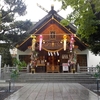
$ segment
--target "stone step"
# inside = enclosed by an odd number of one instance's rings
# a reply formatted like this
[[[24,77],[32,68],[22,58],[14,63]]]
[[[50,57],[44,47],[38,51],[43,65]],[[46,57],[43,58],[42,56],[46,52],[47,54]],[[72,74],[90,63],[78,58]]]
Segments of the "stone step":
[[[27,82],[68,82],[83,83],[95,83],[96,81],[96,79],[90,76],[92,75],[88,74],[82,74],[78,73],[80,74],[76,73],[78,74],[74,73],[76,74],[68,73],[37,73],[33,74],[30,73],[26,74],[20,74],[19,80],[16,81],[19,81],[24,82],[22,81]]]
[[[36,77],[40,76],[43,77],[41,76],[46,77],[54,77],[54,76],[56,77],[59,76],[57,77],[62,76],[65,77],[63,76],[69,77],[73,76],[71,77],[75,76],[73,77],[85,77],[90,76],[91,78],[91,75],[85,74],[55,74],[57,73],[53,74],[52,73],[50,74],[36,74],[38,73],[34,74],[29,73],[27,74],[20,74],[21,78],[22,76],[25,77],[26,76],[27,77],[31,76],[29,77],[35,77],[36,75]]]
[[[96,82],[96,79],[95,78],[90,75],[92,74],[80,73],[34,73],[36,74],[28,73],[20,73],[20,74],[17,80],[15,81],[18,82],[66,82],[81,83],[92,83],[92,84]],[[6,74],[5,78],[7,79],[10,78],[10,74]]]
[[[29,82],[27,83],[34,82],[60,82],[73,83],[87,83],[92,84],[96,83],[96,80],[83,80],[69,79],[55,79],[57,80],[51,79],[52,80],[48,79],[27,79],[25,80],[17,80],[17,82]]]

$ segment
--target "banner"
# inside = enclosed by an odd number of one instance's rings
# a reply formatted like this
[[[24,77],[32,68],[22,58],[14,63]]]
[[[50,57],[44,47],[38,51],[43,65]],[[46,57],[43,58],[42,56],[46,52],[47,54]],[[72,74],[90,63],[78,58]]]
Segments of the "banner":
[[[68,67],[68,63],[64,63],[62,64],[63,68],[63,71],[69,71]]]

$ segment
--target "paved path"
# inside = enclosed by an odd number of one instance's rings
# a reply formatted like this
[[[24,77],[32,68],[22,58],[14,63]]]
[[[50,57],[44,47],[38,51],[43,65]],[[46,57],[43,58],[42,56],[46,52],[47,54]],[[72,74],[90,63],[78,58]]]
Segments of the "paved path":
[[[77,83],[31,83],[29,84],[30,83],[26,84],[25,83],[24,87],[23,87],[13,94],[11,95],[7,98],[4,100],[99,100],[96,94],[95,94],[87,89],[81,85]]]

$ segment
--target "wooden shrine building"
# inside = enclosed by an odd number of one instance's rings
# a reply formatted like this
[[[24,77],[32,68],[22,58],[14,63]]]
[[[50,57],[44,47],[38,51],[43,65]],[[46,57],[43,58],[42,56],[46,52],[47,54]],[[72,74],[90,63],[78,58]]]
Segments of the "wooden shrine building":
[[[86,51],[87,47],[75,34],[76,32],[76,28],[74,25],[70,24],[68,26],[64,26],[59,22],[63,19],[58,13],[57,15],[57,11],[54,10],[54,6],[51,6],[51,9],[45,17],[40,20],[26,33],[30,35],[26,40],[24,40],[16,45],[17,50],[18,48],[17,57],[21,60],[27,61],[26,62],[27,64],[30,63],[32,54],[35,55],[37,56],[36,61],[36,66],[35,68],[36,72],[44,72],[42,73],[51,72],[70,72],[73,70],[77,71],[77,64],[79,64],[81,66],[87,66],[87,55]],[[32,36],[36,36],[35,47],[34,54],[33,54],[32,49]],[[39,39],[41,34],[43,39],[42,41],[41,48],[42,46],[41,50],[39,50],[39,46],[40,40]],[[74,39],[73,42],[72,46],[71,44],[71,36],[73,36],[72,39]],[[65,43],[64,41],[65,39]]]

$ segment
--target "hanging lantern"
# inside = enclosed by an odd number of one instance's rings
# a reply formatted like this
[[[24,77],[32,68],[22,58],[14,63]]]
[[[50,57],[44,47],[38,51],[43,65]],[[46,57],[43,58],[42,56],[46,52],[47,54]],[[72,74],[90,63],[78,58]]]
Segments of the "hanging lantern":
[[[42,46],[43,36],[41,34],[39,37],[39,50],[41,51]]]
[[[36,37],[35,35],[31,35],[32,41],[32,51],[35,51],[35,49]]]
[[[66,48],[67,36],[65,35],[63,35],[64,44],[63,45],[64,50],[65,52]]]

